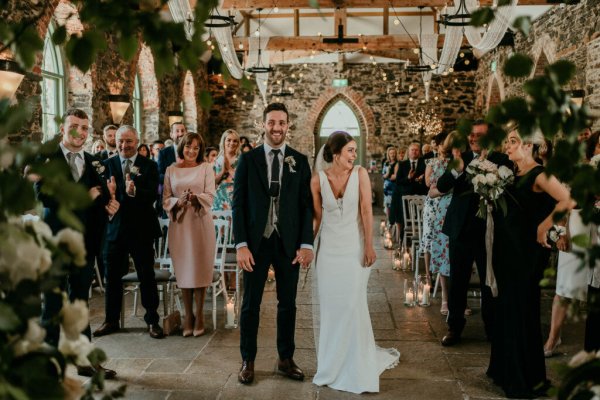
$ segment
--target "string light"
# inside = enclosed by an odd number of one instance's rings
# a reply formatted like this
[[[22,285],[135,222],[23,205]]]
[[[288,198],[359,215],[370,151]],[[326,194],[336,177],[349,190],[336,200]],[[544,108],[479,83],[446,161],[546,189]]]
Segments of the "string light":
[[[238,46],[239,49],[244,49],[244,47],[243,43],[240,43]]]
[[[276,13],[280,12],[279,11],[279,9],[277,6],[273,8],[273,12]]]
[[[396,26],[400,24],[400,20],[397,18],[395,18],[393,23],[395,24],[393,25],[397,25]]]
[[[442,132],[443,124],[440,118],[432,111],[428,111],[422,108],[415,112],[411,112],[407,120],[407,127],[409,132],[418,135],[422,134],[426,136],[432,136]],[[423,98],[420,103],[426,103]]]

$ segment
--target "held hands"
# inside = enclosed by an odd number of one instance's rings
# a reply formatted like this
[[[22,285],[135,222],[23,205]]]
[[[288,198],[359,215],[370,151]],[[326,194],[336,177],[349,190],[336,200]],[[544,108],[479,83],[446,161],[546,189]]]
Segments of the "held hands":
[[[314,257],[313,253],[311,249],[302,248],[297,250],[296,255],[296,256],[292,262],[292,264],[300,263],[300,266],[304,269],[308,268]]]
[[[126,179],[125,186],[126,192],[129,196],[134,197],[135,195],[136,189],[134,181],[131,178],[129,173],[127,174],[126,175]]]
[[[245,246],[237,249],[236,255],[237,265],[244,270],[248,272],[252,272],[254,268],[252,268],[255,264],[252,254],[247,246]]]
[[[374,250],[373,246],[366,246],[365,248],[365,252],[363,262],[363,266],[366,267],[370,267],[375,263],[376,259],[376,254]]]

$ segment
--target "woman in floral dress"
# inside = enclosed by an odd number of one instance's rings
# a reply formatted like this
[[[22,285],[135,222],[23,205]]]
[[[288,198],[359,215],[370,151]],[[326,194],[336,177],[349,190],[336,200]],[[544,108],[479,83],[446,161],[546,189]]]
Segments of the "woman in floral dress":
[[[438,146],[438,157],[428,160],[425,175],[426,184],[430,189],[424,205],[423,218],[423,226],[422,251],[426,251],[426,261],[429,277],[440,272],[440,281],[442,289],[442,303],[440,311],[443,315],[447,315],[448,311],[447,300],[447,278],[450,274],[449,247],[448,237],[441,232],[445,216],[453,193],[442,194],[437,189],[437,180],[446,171],[450,158],[452,143],[456,133],[452,132],[446,138],[444,134],[439,135],[438,142],[444,141],[442,145]]]
[[[235,174],[235,170],[240,152],[240,137],[238,133],[232,129],[225,130],[220,138],[219,153],[214,164],[216,188],[216,195],[214,201],[212,210],[216,211],[231,210],[231,204],[233,193],[233,182]]]

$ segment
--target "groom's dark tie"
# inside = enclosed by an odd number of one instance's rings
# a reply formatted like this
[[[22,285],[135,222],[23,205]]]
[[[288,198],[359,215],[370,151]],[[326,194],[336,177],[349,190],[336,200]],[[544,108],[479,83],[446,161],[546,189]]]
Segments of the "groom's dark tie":
[[[270,196],[275,197],[279,196],[280,181],[279,183],[280,168],[280,164],[278,155],[282,151],[279,149],[272,149],[271,152],[273,154],[273,158],[271,168],[271,178],[269,192]]]

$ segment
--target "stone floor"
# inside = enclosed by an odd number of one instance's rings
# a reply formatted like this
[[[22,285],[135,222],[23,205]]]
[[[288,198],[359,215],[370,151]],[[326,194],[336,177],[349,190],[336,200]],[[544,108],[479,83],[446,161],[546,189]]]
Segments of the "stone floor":
[[[208,299],[205,310],[205,318],[208,334],[198,338],[184,338],[178,335],[161,340],[152,339],[145,332],[141,312],[134,318],[131,311],[132,296],[127,296],[126,330],[95,340],[96,345],[104,350],[109,358],[106,366],[118,372],[118,380],[109,383],[109,388],[122,384],[127,384],[126,399],[224,399],[353,399],[361,396],[315,386],[310,381],[316,370],[316,359],[313,340],[310,283],[302,289],[302,273],[297,301],[298,305],[295,360],[305,371],[307,378],[304,382],[291,381],[276,374],[275,318],[276,314],[275,283],[267,283],[262,309],[255,382],[249,386],[240,385],[236,379],[240,364],[239,345],[239,329],[224,329],[225,317],[221,307],[218,317],[217,329],[213,331]],[[503,398],[502,392],[490,382],[485,375],[489,354],[489,345],[484,339],[477,298],[472,298],[468,301],[475,312],[468,319],[461,345],[450,348],[443,348],[439,342],[446,331],[444,317],[439,314],[440,295],[433,299],[431,308],[408,308],[403,305],[402,281],[411,274],[392,270],[391,265],[391,252],[383,249],[381,237],[374,233],[378,259],[371,273],[368,298],[375,337],[380,346],[398,348],[402,354],[399,365],[381,375],[380,393],[364,395],[370,399],[486,399]],[[570,321],[564,329],[560,356],[548,360],[547,369],[550,378],[557,384],[556,365],[565,362],[580,349],[583,339],[583,323]],[[91,302],[91,321],[93,330],[103,321],[103,297],[96,292]],[[544,332],[548,330],[552,292],[546,291],[542,300]]]

